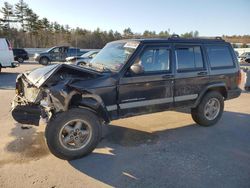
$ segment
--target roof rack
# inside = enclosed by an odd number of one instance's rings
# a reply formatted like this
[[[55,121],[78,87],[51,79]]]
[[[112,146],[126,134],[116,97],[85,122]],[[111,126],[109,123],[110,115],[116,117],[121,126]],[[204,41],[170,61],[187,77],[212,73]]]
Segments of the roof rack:
[[[219,40],[223,40],[223,38],[218,36],[216,36],[215,39]]]
[[[168,38],[179,38],[181,37],[177,34],[173,34]]]

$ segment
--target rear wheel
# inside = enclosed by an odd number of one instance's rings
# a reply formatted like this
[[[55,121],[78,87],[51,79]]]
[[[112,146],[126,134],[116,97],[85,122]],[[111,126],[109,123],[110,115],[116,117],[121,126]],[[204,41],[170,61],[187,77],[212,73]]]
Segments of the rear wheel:
[[[223,97],[219,92],[215,91],[210,91],[212,92],[208,92],[202,99],[202,100],[199,105],[191,110],[191,114],[194,121],[198,124],[202,126],[211,126],[217,123],[221,117],[224,109],[224,101]]]
[[[70,160],[82,157],[90,153],[94,150],[98,143],[101,136],[101,125],[99,120],[97,116],[92,112],[88,110],[74,108],[76,109],[71,109],[58,115],[50,121],[46,128],[45,133],[47,144],[51,152],[56,156],[62,159]]]
[[[49,63],[49,59],[46,57],[41,57],[39,61],[40,64],[44,65],[48,65]]]
[[[23,63],[24,61],[25,60],[21,57],[18,57],[17,61],[20,63]]]

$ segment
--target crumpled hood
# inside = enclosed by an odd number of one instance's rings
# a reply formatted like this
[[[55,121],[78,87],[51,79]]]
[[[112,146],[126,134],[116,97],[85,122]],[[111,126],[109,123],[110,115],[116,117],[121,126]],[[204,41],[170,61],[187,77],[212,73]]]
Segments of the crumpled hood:
[[[97,71],[85,68],[80,67],[75,65],[61,64],[53,64],[55,65],[50,65],[45,67],[34,69],[36,70],[25,72],[23,75],[34,85],[38,88],[40,87],[49,79],[60,70],[65,69],[65,72],[74,70],[80,73],[87,73],[91,75],[101,75],[101,72],[97,72]]]

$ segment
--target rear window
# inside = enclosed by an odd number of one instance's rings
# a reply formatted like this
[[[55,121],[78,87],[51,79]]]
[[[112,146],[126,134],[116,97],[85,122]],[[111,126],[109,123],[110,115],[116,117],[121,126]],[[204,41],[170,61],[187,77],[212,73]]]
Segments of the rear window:
[[[199,69],[203,69],[204,66],[203,61],[202,54],[200,46],[194,46],[190,47],[177,47],[177,49],[175,51],[176,60],[178,69],[178,71],[193,70]]]
[[[206,48],[209,60],[211,67],[212,68],[229,67],[234,67],[234,63],[232,55],[231,55],[229,47],[227,46],[211,45],[212,46],[207,46]]]
[[[24,53],[24,50],[20,49],[13,49],[13,52],[16,53],[20,54]]]

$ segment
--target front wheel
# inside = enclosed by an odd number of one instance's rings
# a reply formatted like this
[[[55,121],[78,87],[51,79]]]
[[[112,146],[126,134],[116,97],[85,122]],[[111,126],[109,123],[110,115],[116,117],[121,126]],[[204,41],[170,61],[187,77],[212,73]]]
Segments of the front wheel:
[[[101,134],[101,125],[99,120],[97,116],[92,112],[88,110],[75,108],[76,109],[71,109],[58,115],[49,122],[47,126],[45,131],[45,135],[48,147],[53,154],[58,157],[62,159],[70,160],[80,158],[92,152],[96,147],[99,141]]]
[[[39,64],[46,65],[50,64],[49,63],[49,59],[46,57],[41,57],[39,61]]]
[[[86,64],[86,62],[82,61],[76,63],[78,64],[76,65],[81,66],[85,66]]]
[[[212,92],[208,92],[202,99],[199,105],[195,108],[191,109],[191,114],[194,121],[198,124],[202,126],[211,126],[217,123],[221,117],[224,109],[224,101],[223,97],[219,92],[215,91],[210,91]]]

